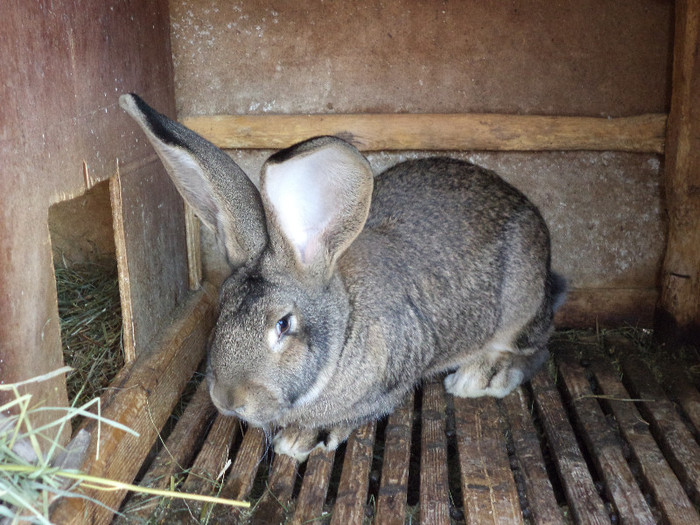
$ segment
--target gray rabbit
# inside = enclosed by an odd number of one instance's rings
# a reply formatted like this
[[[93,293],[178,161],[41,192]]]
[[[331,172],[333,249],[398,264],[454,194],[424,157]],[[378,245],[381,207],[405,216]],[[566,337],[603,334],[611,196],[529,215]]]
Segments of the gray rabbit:
[[[135,94],[121,96],[120,105],[138,122],[159,155],[178,190],[216,236],[234,270],[221,287],[219,318],[209,343],[207,378],[212,401],[221,413],[236,416],[254,426],[278,430],[273,441],[275,450],[303,461],[316,445],[335,450],[359,424],[389,414],[422,379],[451,370],[444,381],[448,393],[463,397],[504,396],[532,376],[548,357],[546,344],[552,329],[553,310],[564,298],[565,281],[551,270],[549,232],[537,208],[527,198],[492,172],[469,163],[445,157],[402,162],[374,178],[369,163],[352,145],[336,137],[315,137],[272,155],[263,165],[259,191],[230,157],[194,132],[156,112]]]

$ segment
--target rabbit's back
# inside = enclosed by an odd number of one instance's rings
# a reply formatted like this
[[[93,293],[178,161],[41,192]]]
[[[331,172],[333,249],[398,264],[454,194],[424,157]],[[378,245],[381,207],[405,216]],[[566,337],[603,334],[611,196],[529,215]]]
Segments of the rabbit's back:
[[[466,162],[447,158],[431,158],[400,163],[376,177],[372,203],[365,229],[341,260],[340,268],[354,307],[354,317],[369,325],[380,326],[387,352],[387,389],[423,375],[457,366],[465,352],[479,349],[512,319],[533,317],[542,305],[549,271],[549,239],[546,226],[536,207],[523,195],[492,172]]]

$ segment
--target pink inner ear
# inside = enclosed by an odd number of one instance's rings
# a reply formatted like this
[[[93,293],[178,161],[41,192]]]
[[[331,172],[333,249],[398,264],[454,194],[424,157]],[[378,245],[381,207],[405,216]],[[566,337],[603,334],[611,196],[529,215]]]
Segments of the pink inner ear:
[[[322,239],[326,230],[332,226],[335,217],[342,209],[342,182],[329,166],[333,167],[333,152],[329,150],[320,150],[308,155],[291,159],[279,165],[272,165],[267,168],[264,191],[277,219],[281,233],[295,250],[298,258],[304,264],[311,264],[321,255]]]
[[[365,159],[358,153],[345,146],[336,144],[327,144],[319,148],[290,158],[280,163],[270,163],[265,166],[262,181],[262,190],[268,210],[274,217],[278,232],[294,251],[296,259],[305,266],[328,265],[349,245],[362,228],[368,212],[372,186],[372,173]]]
[[[321,241],[321,235],[316,234],[308,237],[307,243],[297,246],[297,251],[299,254],[299,259],[302,264],[308,265],[316,261],[320,254],[319,251],[323,249],[323,244]]]

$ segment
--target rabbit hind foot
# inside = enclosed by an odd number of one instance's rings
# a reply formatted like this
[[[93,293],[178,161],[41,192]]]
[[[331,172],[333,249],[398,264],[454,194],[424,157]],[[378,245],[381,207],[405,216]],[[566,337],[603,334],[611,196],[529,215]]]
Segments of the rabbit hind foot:
[[[447,392],[458,397],[473,398],[487,396],[503,398],[520,385],[531,378],[548,357],[548,351],[544,348],[527,351],[520,350],[516,353],[509,350],[491,348],[480,355],[465,362],[454,372],[445,377],[444,384]]]

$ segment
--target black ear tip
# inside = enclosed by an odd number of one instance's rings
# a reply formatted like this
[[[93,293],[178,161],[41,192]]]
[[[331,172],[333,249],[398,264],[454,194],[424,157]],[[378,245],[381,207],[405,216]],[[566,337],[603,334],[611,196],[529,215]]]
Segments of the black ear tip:
[[[160,113],[150,106],[139,96],[134,93],[122,94],[119,98],[119,104],[127,113],[139,123],[144,130],[153,134],[157,140],[170,145],[181,147],[187,149],[192,149],[185,137],[186,135],[190,134],[189,141],[190,143],[198,138],[202,140],[192,132],[166,116]]]
[[[144,114],[150,113],[154,111],[140,96],[132,92],[127,94],[122,94],[119,98],[119,105],[127,111],[134,110],[134,109]]]

